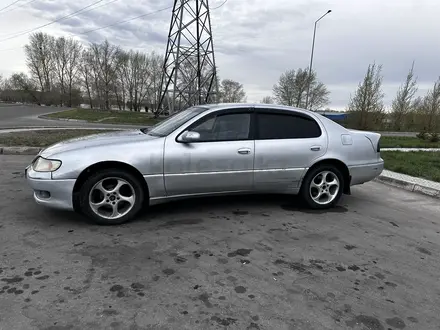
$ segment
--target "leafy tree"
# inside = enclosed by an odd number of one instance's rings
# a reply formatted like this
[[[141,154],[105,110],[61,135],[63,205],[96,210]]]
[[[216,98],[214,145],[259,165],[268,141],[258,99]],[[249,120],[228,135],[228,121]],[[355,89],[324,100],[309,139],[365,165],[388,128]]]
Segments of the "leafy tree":
[[[264,104],[273,104],[274,102],[274,101],[273,97],[269,96],[265,96],[262,100],[261,103]]]
[[[11,76],[9,80],[9,84],[11,89],[20,91],[27,95],[29,95],[34,102],[40,105],[39,99],[36,94],[37,87],[32,79],[31,79],[23,73],[16,73]]]
[[[395,98],[392,103],[392,110],[391,117],[393,122],[394,130],[399,131],[406,126],[410,119],[409,116],[411,111],[413,110],[412,105],[413,105],[412,101],[414,96],[417,91],[417,78],[414,77],[414,61],[411,68],[408,73],[405,81],[400,87]]]
[[[243,85],[236,81],[229,79],[225,79],[221,81],[220,90],[220,102],[225,103],[235,103],[246,102],[246,94],[244,90]]]
[[[426,131],[429,133],[440,133],[440,77],[434,84],[433,88],[427,92],[418,108],[418,112],[421,118],[421,122],[423,126],[422,130]]]
[[[307,108],[313,110],[317,110],[325,106],[329,103],[329,97],[330,93],[324,83],[320,82],[317,78],[316,72],[312,70],[310,77],[308,68],[304,69],[299,68],[298,70],[288,70],[281,75],[277,84],[274,85],[273,90],[276,101],[280,104],[298,107],[305,108],[306,104],[308,84],[310,83],[309,101]]]
[[[362,82],[360,82],[354,96],[350,96],[350,99],[348,107],[349,125],[359,129],[378,129],[383,124],[384,114],[384,107],[383,100],[384,94],[382,91],[382,82],[383,78],[381,75],[382,66],[374,63],[368,66],[367,72]]]

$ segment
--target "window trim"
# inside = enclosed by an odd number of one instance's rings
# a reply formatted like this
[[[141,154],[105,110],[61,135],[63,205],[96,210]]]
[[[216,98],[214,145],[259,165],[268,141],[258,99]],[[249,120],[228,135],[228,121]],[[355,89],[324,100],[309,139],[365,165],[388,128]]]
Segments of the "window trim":
[[[310,139],[314,139],[322,137],[323,133],[323,129],[316,119],[306,114],[295,111],[288,111],[280,109],[274,109],[260,108],[255,110],[255,122],[254,131],[255,129],[254,135],[256,141],[279,140],[291,140]],[[313,137],[306,137],[298,138],[294,137],[286,138],[261,138],[260,136],[259,125],[260,115],[267,115],[282,115],[294,117],[298,117],[306,119],[311,120],[316,124],[319,129],[320,135]]]
[[[256,116],[253,108],[249,107],[245,107],[241,108],[230,108],[217,110],[203,115],[203,116],[185,127],[176,135],[175,140],[178,143],[185,144],[187,143],[178,140],[181,135],[186,131],[190,131],[194,127],[200,125],[200,123],[208,120],[213,117],[225,115],[236,114],[250,114],[249,131],[248,138],[238,140],[226,139],[211,141],[213,140],[204,140],[194,141],[190,144],[197,143],[207,143],[226,142],[249,141],[254,140],[255,138],[256,120]]]

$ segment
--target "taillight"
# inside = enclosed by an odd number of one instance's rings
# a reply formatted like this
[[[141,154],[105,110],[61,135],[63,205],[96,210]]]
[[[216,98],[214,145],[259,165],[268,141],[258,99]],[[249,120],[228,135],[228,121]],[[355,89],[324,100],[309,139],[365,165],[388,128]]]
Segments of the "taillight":
[[[380,137],[377,144],[377,152],[380,152]]]

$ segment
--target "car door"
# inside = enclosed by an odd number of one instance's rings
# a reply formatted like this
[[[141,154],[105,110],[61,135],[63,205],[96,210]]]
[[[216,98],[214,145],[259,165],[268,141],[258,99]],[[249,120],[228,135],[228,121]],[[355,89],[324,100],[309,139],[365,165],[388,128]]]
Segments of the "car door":
[[[325,132],[319,123],[312,117],[302,113],[288,110],[268,109],[261,109],[256,109],[256,130],[255,145],[254,182],[256,190],[264,190],[287,191],[296,189],[305,171],[314,161],[326,153],[327,145],[327,138]]]
[[[168,196],[199,194],[212,194],[226,192],[250,191],[253,185],[254,151],[254,143],[251,124],[253,116],[249,108],[238,109],[220,110],[206,115],[188,127],[182,129],[176,138],[167,138],[165,142],[164,157],[164,173],[165,187]],[[200,138],[189,143],[179,142],[179,137],[186,131],[196,132],[200,134]]]

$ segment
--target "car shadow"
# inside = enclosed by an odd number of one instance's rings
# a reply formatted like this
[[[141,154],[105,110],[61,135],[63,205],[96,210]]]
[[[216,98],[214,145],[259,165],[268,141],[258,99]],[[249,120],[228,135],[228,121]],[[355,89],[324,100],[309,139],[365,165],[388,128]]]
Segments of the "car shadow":
[[[184,199],[168,202],[161,204],[144,207],[137,217],[125,225],[155,221],[160,222],[172,215],[184,215],[196,212],[208,214],[222,212],[226,209],[237,215],[242,215],[250,213],[250,210],[257,208],[264,209],[268,211],[275,209],[281,209],[288,212],[296,212],[312,214],[339,213],[344,213],[349,210],[340,204],[344,202],[344,196],[339,204],[332,208],[321,210],[316,210],[310,209],[300,197],[296,195],[274,194],[253,194],[249,195],[235,195],[211,197],[201,197]],[[45,219],[45,225],[51,227],[55,225],[67,226],[74,223],[80,227],[94,225],[98,226],[91,220],[78,213],[73,212],[48,209],[44,212],[48,215]]]
[[[316,210],[310,209],[300,197],[296,195],[276,194],[259,194],[255,195],[238,195],[232,196],[206,197],[189,198],[183,200],[173,201],[144,208],[137,220],[148,220],[149,217],[159,217],[163,215],[191,213],[195,211],[202,212],[214,212],[224,211],[224,209],[235,209],[232,213],[240,214],[244,212],[247,213],[246,209],[258,207],[259,208],[280,208],[286,211],[298,212],[314,214],[333,213],[342,213],[348,211],[346,207],[338,205],[332,208],[321,210]],[[341,202],[344,202],[342,197]]]

